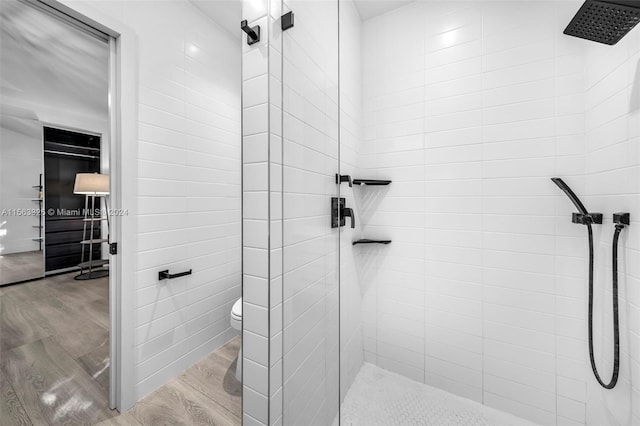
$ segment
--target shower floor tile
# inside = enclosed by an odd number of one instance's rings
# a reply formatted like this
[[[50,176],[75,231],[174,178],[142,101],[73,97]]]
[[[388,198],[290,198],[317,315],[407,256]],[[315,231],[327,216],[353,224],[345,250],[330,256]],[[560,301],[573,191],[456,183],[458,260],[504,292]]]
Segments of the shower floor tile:
[[[428,425],[441,426],[445,425],[484,426],[529,426],[535,424],[528,421],[427,385],[417,382],[365,362],[356,377],[341,406],[341,426],[393,426]]]

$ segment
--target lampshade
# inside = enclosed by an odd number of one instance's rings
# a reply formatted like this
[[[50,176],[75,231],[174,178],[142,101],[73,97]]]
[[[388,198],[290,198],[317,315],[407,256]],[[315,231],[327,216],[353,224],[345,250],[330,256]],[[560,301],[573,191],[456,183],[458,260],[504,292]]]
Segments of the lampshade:
[[[109,194],[109,175],[94,173],[78,173],[76,175],[74,189],[74,194],[93,195],[105,195]]]

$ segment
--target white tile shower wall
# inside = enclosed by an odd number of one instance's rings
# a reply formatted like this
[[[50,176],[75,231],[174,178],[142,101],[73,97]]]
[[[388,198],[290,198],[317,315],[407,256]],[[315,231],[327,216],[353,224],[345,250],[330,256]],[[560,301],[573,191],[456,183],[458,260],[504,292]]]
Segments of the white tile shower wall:
[[[138,180],[129,184],[138,186],[138,248],[136,277],[135,350],[136,398],[142,398],[233,337],[235,333],[229,326],[229,314],[232,304],[240,295],[240,202],[241,198],[240,141],[240,49],[236,40],[187,1],[64,1],[71,7],[84,2],[128,25],[137,35],[138,57]],[[157,272],[165,267],[175,272],[193,268],[193,276],[159,283]]]
[[[639,414],[637,404],[627,402],[638,396],[638,276],[637,272],[638,236],[630,226],[625,249],[624,283],[621,298],[624,346],[621,386],[612,393],[602,393],[594,384],[588,364],[586,337],[586,259],[584,229],[569,223],[572,207],[548,179],[559,174],[581,195],[589,194],[589,207],[611,215],[612,211],[638,208],[638,115],[637,34],[616,47],[602,47],[561,34],[581,2],[417,2],[363,23],[363,75],[364,146],[360,150],[360,164],[366,175],[394,180],[387,192],[363,192],[370,206],[360,211],[363,233],[390,238],[394,243],[368,255],[368,267],[357,270],[363,293],[364,358],[390,370],[544,424],[633,424]],[[603,242],[597,256],[602,262],[599,275],[603,283],[609,275],[610,226],[596,237]],[[610,337],[599,328],[597,346],[610,347]],[[610,365],[606,349],[598,351],[604,365]],[[611,293],[600,289],[604,301]]]
[[[270,251],[271,255],[270,268],[270,286],[269,313],[270,317],[269,402],[269,425],[283,425],[283,308],[282,288],[283,284],[283,166],[283,136],[282,55],[282,31],[280,18],[283,12],[288,10],[286,5],[280,0],[271,0],[269,4],[269,69],[270,141],[269,172],[270,196]]]
[[[316,1],[296,0],[285,3],[295,14],[295,26],[282,34],[282,77],[283,99],[282,156],[282,246],[282,328],[282,423],[289,425],[312,424],[331,424],[338,412],[339,397],[338,248],[338,230],[330,227],[330,198],[338,193],[335,177],[338,170],[338,3],[334,1]]]
[[[423,233],[424,217],[423,116],[424,56],[424,5],[418,2],[392,13],[395,18],[377,20],[380,26],[365,22],[363,26],[363,80],[364,145],[361,151],[363,172],[366,177],[392,179],[393,183],[387,187],[361,187],[354,190],[359,208],[362,233],[368,238],[387,238],[393,241],[391,245],[358,248],[359,274],[360,285],[363,290],[363,320],[365,360],[421,381],[424,381],[424,254],[425,250]],[[397,222],[397,227],[391,228],[385,225]]]
[[[640,232],[638,228],[640,200],[640,33],[635,29],[614,47],[592,44],[587,47],[585,82],[586,127],[585,202],[590,209],[605,213],[605,221],[601,231],[596,233],[595,313],[594,342],[598,368],[605,381],[609,378],[613,359],[611,326],[611,262],[612,212],[630,211],[632,224],[624,230],[620,243],[619,287],[621,351],[620,380],[614,391],[603,390],[594,380],[588,380],[586,392],[581,387],[580,394],[587,406],[586,416],[588,424],[610,424],[615,425],[640,424],[640,269]]]

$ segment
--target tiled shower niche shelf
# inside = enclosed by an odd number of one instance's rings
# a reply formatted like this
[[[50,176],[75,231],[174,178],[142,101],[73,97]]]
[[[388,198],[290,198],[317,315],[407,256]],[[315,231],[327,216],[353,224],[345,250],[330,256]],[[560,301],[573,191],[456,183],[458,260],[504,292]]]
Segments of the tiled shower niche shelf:
[[[352,245],[365,244],[382,244],[387,245],[391,243],[393,241],[389,240],[377,240],[365,239],[361,239],[359,240],[353,241]]]
[[[379,186],[383,186],[388,185],[393,181],[389,180],[385,180],[365,179],[354,179],[353,182],[354,185],[364,185]]]

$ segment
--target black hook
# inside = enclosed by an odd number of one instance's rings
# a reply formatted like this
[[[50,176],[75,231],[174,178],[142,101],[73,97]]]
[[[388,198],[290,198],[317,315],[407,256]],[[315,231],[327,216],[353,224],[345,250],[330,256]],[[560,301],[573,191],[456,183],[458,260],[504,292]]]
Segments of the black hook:
[[[247,20],[243,20],[241,23],[241,28],[247,35],[247,41],[248,45],[254,44],[260,41],[260,26],[258,25],[251,27],[248,26]]]

